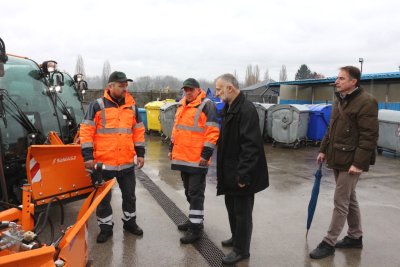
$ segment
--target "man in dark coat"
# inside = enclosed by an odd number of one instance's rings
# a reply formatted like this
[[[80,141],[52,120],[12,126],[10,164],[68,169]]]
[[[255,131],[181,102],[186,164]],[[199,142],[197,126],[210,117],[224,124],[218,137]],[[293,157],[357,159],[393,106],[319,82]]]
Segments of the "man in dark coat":
[[[379,131],[378,116],[378,104],[375,98],[359,87],[361,74],[358,68],[351,66],[341,67],[335,83],[336,87],[336,101],[334,102],[329,127],[321,144],[317,159],[318,165],[326,161],[328,168],[333,169],[336,185],[334,199],[334,208],[331,223],[327,234],[317,248],[310,253],[310,258],[320,259],[334,254],[335,248],[363,248],[362,237],[361,216],[356,194],[356,186],[361,174],[369,170],[369,166],[375,162],[375,153]],[[341,241],[336,242],[344,227],[346,220],[349,227],[346,236]]]
[[[217,195],[225,195],[225,202],[228,213],[229,220],[232,236],[229,240],[222,241],[222,245],[233,247],[233,251],[221,260],[225,264],[234,264],[250,256],[249,252],[252,230],[252,214],[254,202],[254,194],[267,188],[269,185],[267,165],[261,133],[259,129],[259,124],[257,112],[254,105],[245,98],[244,94],[240,92],[237,79],[232,74],[224,74],[216,79],[216,94],[225,104],[222,121],[220,137],[218,142],[217,159]]]

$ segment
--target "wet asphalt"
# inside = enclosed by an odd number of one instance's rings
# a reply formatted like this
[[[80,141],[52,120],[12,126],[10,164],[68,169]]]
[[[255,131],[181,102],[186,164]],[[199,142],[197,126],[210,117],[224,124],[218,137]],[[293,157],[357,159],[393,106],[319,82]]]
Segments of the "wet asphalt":
[[[265,148],[270,176],[270,187],[256,195],[253,216],[253,233],[251,245],[250,258],[241,262],[237,266],[367,266],[375,267],[388,266],[400,267],[400,159],[388,153],[378,155],[376,165],[371,168],[370,172],[362,174],[357,189],[362,216],[364,249],[337,249],[335,255],[321,260],[311,260],[307,254],[316,247],[326,233],[330,222],[333,206],[334,180],[332,171],[324,167],[317,207],[309,234],[305,237],[306,230],[307,208],[317,166],[315,162],[319,147],[309,146],[296,149],[278,146],[273,148],[270,144],[265,144]],[[161,207],[138,180],[136,189],[137,203],[137,222],[144,230],[144,237],[137,237],[122,230],[121,194],[117,184],[113,189],[112,203],[114,210],[114,236],[104,244],[96,244],[96,236],[99,231],[94,213],[88,223],[89,227],[88,244],[91,258],[96,266],[210,266],[204,257],[191,245],[180,245],[179,238],[183,235]],[[179,173],[170,169],[170,163],[167,156],[168,146],[161,137],[154,135],[147,135],[147,147],[145,167],[141,170],[187,215],[189,206],[184,195],[183,185]],[[221,246],[221,241],[231,236],[223,196],[216,196],[216,176],[214,159],[207,176],[204,230],[211,241],[226,254],[231,251]],[[57,231],[73,223],[83,201],[66,204],[66,221],[64,226],[56,226]],[[53,209],[51,216],[56,225],[59,221],[59,210]],[[347,225],[341,236],[346,234]],[[48,238],[47,230],[44,238]]]

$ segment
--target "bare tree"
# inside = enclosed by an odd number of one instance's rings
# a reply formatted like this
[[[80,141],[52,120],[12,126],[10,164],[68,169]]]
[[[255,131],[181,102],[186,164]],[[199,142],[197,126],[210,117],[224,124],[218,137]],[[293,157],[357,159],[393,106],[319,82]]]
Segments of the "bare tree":
[[[75,69],[75,74],[83,74],[84,78],[86,76],[84,64],[83,57],[80,55],[78,55],[78,56]]]
[[[175,77],[171,76],[166,75],[168,76],[156,76],[152,77],[148,76],[144,76],[136,78],[134,83],[133,84],[130,89],[131,90],[135,92],[155,91],[167,91],[171,92],[174,91],[178,91],[180,90],[183,82]]]
[[[268,81],[266,82],[270,81],[269,70],[267,67],[264,74],[264,81]]]
[[[285,81],[287,81],[287,73],[286,66],[284,65],[282,65],[279,76],[279,80],[280,82]]]
[[[238,74],[236,70],[236,68],[233,73],[233,75],[238,81],[239,79]]]
[[[258,65],[256,65],[255,64],[254,69],[252,65],[248,65],[246,69],[245,84],[245,86],[250,86],[259,82],[260,71]]]
[[[255,65],[253,75],[254,73],[254,84],[258,83],[259,81],[260,83],[260,70],[258,65]]]
[[[111,73],[111,68],[110,64],[108,60],[107,59],[104,63],[103,67],[102,78],[102,85],[104,89],[106,87],[108,83],[108,79]]]

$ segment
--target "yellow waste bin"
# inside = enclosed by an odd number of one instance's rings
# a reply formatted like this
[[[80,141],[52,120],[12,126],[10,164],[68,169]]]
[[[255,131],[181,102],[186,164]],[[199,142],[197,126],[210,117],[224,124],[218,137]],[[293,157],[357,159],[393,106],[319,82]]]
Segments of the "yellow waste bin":
[[[154,131],[161,132],[161,129],[162,131],[159,115],[160,117],[160,107],[164,105],[167,102],[163,101],[154,101],[150,102],[145,105],[146,113],[147,117],[148,131]]]

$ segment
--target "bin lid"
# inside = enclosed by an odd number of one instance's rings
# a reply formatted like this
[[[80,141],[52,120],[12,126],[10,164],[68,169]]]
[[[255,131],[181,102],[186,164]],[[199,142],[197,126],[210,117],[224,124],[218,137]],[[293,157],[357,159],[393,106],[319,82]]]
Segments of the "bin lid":
[[[271,107],[277,104],[267,103],[253,102],[253,103],[256,107],[261,108],[265,110],[267,110]]]
[[[178,102],[169,102],[165,103],[162,107],[161,105],[160,110],[164,111],[170,108],[175,106],[179,106],[181,104]]]
[[[147,103],[145,106],[146,109],[161,109],[159,108],[165,104],[165,101],[154,101]]]
[[[378,113],[378,117],[379,121],[391,122],[396,123],[400,123],[400,111],[389,110],[385,109],[380,109]]]
[[[304,106],[307,106],[309,108],[310,112],[317,111],[328,111],[332,109],[332,105],[330,104],[307,104]]]
[[[305,112],[309,112],[309,108],[304,105],[296,104],[277,104],[269,108],[269,111],[274,111],[282,109],[293,109],[297,111],[299,113]]]

